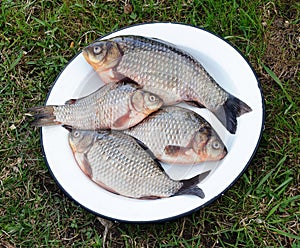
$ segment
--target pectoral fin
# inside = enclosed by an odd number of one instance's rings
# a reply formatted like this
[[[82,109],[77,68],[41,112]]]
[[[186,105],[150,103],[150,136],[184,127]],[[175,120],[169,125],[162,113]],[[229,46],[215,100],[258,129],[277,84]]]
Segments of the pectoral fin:
[[[129,125],[130,116],[130,112],[129,110],[126,114],[120,117],[113,123],[113,127],[116,129],[125,129],[129,127],[128,125]]]
[[[122,76],[121,75],[118,77],[122,79],[120,79],[120,83],[121,82],[125,84],[134,84],[138,90],[139,87],[140,88],[142,88],[137,82],[128,77],[125,77],[121,78]]]
[[[201,157],[196,154],[192,147],[188,145],[187,147],[183,147],[179,146],[169,145],[170,146],[166,146],[161,156],[158,156],[158,160],[159,159],[165,162],[173,164],[183,164],[181,165],[190,164],[196,164],[200,162],[201,161]]]
[[[74,155],[77,162],[80,168],[84,173],[87,176],[91,178],[92,178],[92,170],[85,154],[80,153],[76,153],[75,151]]]
[[[96,70],[100,77],[102,81],[106,84],[114,82],[117,82],[123,79],[124,77],[125,76],[115,71],[111,68],[102,71]]]
[[[173,157],[175,157],[181,154],[186,152],[186,151],[191,148],[188,148],[179,146],[169,145],[165,147],[164,151],[166,155]]]

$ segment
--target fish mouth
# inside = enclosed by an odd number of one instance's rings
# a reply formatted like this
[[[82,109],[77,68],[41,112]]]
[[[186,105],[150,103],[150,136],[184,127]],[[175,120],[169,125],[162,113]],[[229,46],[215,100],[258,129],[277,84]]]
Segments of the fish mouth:
[[[74,155],[76,151],[76,148],[72,142],[69,142],[70,147],[73,153]]]
[[[87,52],[87,48],[85,48],[82,50],[82,54],[87,61],[89,61],[90,60],[88,50]]]
[[[74,143],[70,141],[70,138],[69,140],[69,144],[71,149],[74,155],[76,151],[76,148],[74,144],[72,144]],[[67,125],[62,125],[62,127],[63,127],[67,130],[69,131],[69,135],[70,135],[73,129],[71,126]]]
[[[90,50],[92,49],[89,47],[87,47],[82,50],[82,54],[85,59],[86,62],[93,67],[94,70],[98,72],[102,71],[101,67],[106,63],[104,62],[99,62],[93,55]]]
[[[82,53],[82,54],[87,62],[93,67],[95,67],[96,66],[98,61],[96,59],[96,62],[94,56],[91,56],[92,52],[91,54],[91,47],[88,46],[88,47],[83,48]]]
[[[217,159],[220,160],[221,160],[227,155],[228,151],[225,145],[223,151],[220,155],[219,155]]]

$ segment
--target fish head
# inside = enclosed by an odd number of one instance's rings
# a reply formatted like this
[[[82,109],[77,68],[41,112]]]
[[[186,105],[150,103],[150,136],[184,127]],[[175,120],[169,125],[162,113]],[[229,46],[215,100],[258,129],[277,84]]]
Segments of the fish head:
[[[122,57],[122,53],[119,47],[115,42],[106,40],[108,41],[102,41],[96,42],[88,46],[83,49],[83,55],[86,60],[95,70],[100,71],[104,71],[115,67],[119,62]]]
[[[206,126],[206,127],[200,129],[196,134],[193,141],[193,150],[201,157],[203,161],[214,161],[221,160],[227,153],[227,148],[217,134],[210,126]]]
[[[160,97],[155,94],[146,91],[140,90],[138,90],[133,93],[131,100],[131,104],[136,111],[140,113],[145,113],[143,114],[148,115],[157,110],[163,105],[163,101]]]
[[[76,129],[72,130],[71,130],[69,134],[69,143],[72,150],[74,154],[77,153],[85,153],[90,149],[94,142],[98,132],[94,131],[74,130]]]

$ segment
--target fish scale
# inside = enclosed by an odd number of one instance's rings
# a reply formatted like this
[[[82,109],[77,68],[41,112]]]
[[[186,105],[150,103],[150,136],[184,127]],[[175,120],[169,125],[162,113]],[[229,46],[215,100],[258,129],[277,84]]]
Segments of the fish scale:
[[[143,84],[147,87],[149,87],[149,81],[154,83],[150,83],[150,87],[157,87],[156,85],[157,77],[151,73],[155,72],[158,75],[169,75],[172,79],[177,78],[177,85],[181,85],[185,88],[185,84],[189,83],[191,88],[200,89],[196,92],[201,95],[197,97],[195,93],[192,89],[191,93],[194,93],[196,97],[200,98],[212,109],[216,108],[215,103],[223,104],[228,97],[228,93],[220,89],[215,87],[216,86],[215,82],[211,82],[211,78],[205,70],[201,68],[188,56],[183,56],[179,53],[170,53],[167,49],[160,50],[157,48],[158,44],[150,44],[142,46],[147,51],[143,52],[140,52],[134,40],[131,40],[133,42],[125,42],[120,39],[116,38],[112,39],[120,44],[123,42],[127,45],[121,46],[124,53],[120,62],[116,68],[117,71]],[[143,77],[136,74],[135,69],[154,76],[148,78],[147,82],[143,82]],[[215,88],[215,93],[211,98],[211,94],[207,94],[207,91],[204,91],[204,86],[208,87],[211,89]],[[169,85],[170,81],[165,78],[161,80],[161,84],[165,84],[166,89],[170,89]],[[147,39],[139,38],[141,42],[147,42]],[[197,84],[193,82],[206,82],[202,84]],[[156,57],[154,64],[152,59],[148,59]],[[183,89],[176,90],[179,92],[185,91]],[[134,52],[136,48],[138,52],[138,55]],[[127,40],[130,40],[129,36]]]
[[[123,77],[130,78],[140,85],[146,90],[159,95],[163,100],[166,105],[172,105],[183,101],[194,102],[205,107],[215,114],[230,133],[235,133],[237,126],[237,118],[243,114],[251,111],[251,108],[245,103],[222,88],[210,74],[205,69],[199,61],[186,52],[180,49],[174,45],[161,40],[139,36],[129,35],[124,35],[102,40],[96,42],[83,49],[83,54],[88,63],[90,63],[102,79],[106,83],[118,80]]]
[[[137,124],[148,115],[162,106],[163,102],[158,96],[141,89],[130,81],[126,80],[116,83],[106,84],[96,91],[87,96],[76,100],[74,99],[69,101],[64,105],[52,105],[41,107],[34,107],[29,110],[35,112],[33,125],[40,126],[61,124],[70,126],[74,128],[86,130],[111,129],[124,129]]]
[[[157,161],[152,158],[150,154],[146,151],[137,143],[135,139],[121,132],[115,131],[86,131],[73,129],[66,127],[70,132],[68,140],[76,161],[82,171],[96,183],[100,186],[107,190],[127,197],[136,198],[153,199],[185,194],[198,196],[202,198],[206,197],[203,192],[197,185],[210,173],[210,170],[187,180],[177,181],[170,178],[162,169]]]
[[[187,129],[178,128],[182,124],[176,119],[176,114],[174,111],[174,117],[162,111],[154,114],[149,117],[146,121],[141,123],[140,125],[130,129],[131,130],[125,130],[124,132],[133,136],[139,138],[145,133],[143,140],[145,144],[152,144],[155,140],[154,136],[164,144],[172,145],[176,145],[180,144],[184,146],[188,145],[192,136],[196,130],[200,130],[198,125],[191,126]],[[153,145],[149,145],[150,149],[157,150],[157,148],[153,149]],[[169,107],[170,112],[173,108]],[[159,135],[157,138],[156,134]],[[177,133],[177,136],[174,135]]]
[[[123,132],[130,135],[143,143],[147,147],[149,148],[154,155],[156,157],[163,162],[175,164],[196,164],[205,161],[213,160],[213,161],[222,159],[227,153],[226,147],[208,122],[194,112],[190,110],[176,106],[168,106],[170,107],[165,107],[152,114],[137,125]]]
[[[153,196],[158,195],[162,197],[167,197],[179,189],[182,185],[182,183],[173,181],[163,173],[149,156],[145,154],[144,150],[127,138],[125,138],[120,134],[114,133],[112,138],[108,136],[104,136],[93,145],[87,154],[87,158],[90,163],[92,171],[92,177],[94,181],[103,183],[116,191],[128,196],[138,198],[143,197],[148,195]],[[100,159],[106,156],[105,154],[111,154],[110,159]],[[127,152],[125,156],[123,151],[126,149],[129,151],[133,150],[135,152]],[[135,186],[131,186],[133,182]],[[136,167],[138,164],[138,170]]]

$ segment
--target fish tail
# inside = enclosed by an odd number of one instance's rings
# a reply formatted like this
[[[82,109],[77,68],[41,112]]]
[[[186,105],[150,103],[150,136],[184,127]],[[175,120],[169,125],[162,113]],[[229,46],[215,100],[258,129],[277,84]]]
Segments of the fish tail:
[[[179,190],[175,195],[195,195],[203,199],[205,196],[205,195],[202,189],[197,186],[197,184],[204,180],[210,172],[211,171],[206,171],[206,172],[186,180],[181,180],[181,181],[183,184],[181,188]]]
[[[57,125],[61,123],[57,121],[56,122],[56,118],[54,114],[54,106],[48,105],[50,106],[46,106],[29,108],[28,111],[33,112],[34,116],[34,121],[30,124],[37,127],[53,125]]]
[[[241,116],[241,115],[246,113],[252,111],[251,107],[250,107],[245,103],[239,99],[231,95],[229,95],[229,97],[223,105],[221,106],[215,111],[214,112],[217,117],[230,133],[234,134],[236,133],[237,125],[237,117]]]

